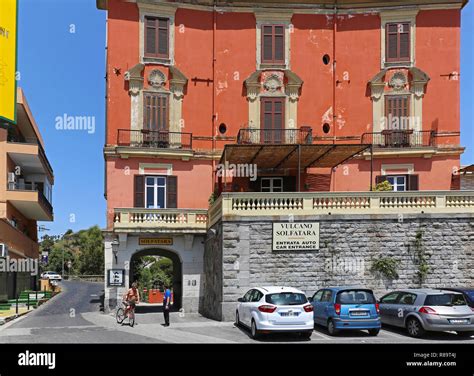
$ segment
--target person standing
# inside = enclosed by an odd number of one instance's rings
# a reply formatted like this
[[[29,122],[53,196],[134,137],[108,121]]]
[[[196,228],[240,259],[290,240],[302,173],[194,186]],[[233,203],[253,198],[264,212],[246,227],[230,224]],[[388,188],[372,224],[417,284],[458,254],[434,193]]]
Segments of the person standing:
[[[163,310],[165,323],[164,326],[166,327],[170,326],[169,319],[169,315],[171,300],[171,292],[168,285],[164,285],[164,289],[163,306]]]

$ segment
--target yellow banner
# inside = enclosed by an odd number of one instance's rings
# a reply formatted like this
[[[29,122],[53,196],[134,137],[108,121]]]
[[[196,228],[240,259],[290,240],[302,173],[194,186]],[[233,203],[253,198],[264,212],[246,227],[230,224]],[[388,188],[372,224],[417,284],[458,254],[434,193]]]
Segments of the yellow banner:
[[[18,0],[0,0],[0,118],[16,123],[16,80],[17,58],[17,24]]]

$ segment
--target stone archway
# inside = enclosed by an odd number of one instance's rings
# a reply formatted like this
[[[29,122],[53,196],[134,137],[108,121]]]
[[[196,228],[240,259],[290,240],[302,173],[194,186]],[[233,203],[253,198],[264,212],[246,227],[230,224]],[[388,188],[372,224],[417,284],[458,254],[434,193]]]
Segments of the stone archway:
[[[134,259],[146,256],[156,256],[165,257],[169,259],[173,262],[173,281],[172,288],[174,299],[172,310],[178,310],[182,308],[183,304],[182,297],[183,299],[183,271],[182,265],[183,263],[178,253],[168,250],[157,248],[148,248],[146,249],[139,250],[133,253],[130,259],[130,263],[131,265]],[[129,277],[130,284],[135,280],[132,269],[130,271],[130,279]]]

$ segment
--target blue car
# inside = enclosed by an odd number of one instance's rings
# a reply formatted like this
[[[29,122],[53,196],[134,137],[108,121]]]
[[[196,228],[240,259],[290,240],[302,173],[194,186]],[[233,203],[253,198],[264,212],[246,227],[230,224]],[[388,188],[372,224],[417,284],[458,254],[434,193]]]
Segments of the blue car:
[[[314,308],[314,323],[328,328],[329,335],[335,335],[341,330],[345,330],[349,329],[356,330],[368,330],[369,334],[373,336],[378,335],[381,327],[381,323],[378,304],[374,296],[373,292],[369,289],[349,287],[345,288],[339,287],[331,287],[318,290],[309,300]]]

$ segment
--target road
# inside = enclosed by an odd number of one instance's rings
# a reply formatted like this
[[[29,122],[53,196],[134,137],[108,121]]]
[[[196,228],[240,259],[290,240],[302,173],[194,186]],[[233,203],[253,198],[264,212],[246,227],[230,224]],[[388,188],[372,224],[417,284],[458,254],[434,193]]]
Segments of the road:
[[[196,314],[180,314],[174,311],[171,315],[171,327],[163,327],[163,318],[161,313],[142,308],[137,310],[137,325],[133,328],[126,325],[117,325],[113,314],[104,314],[100,312],[100,296],[103,290],[103,284],[98,283],[66,281],[62,283],[63,292],[31,313],[0,327],[0,343],[199,343],[306,343],[438,343],[474,343],[474,337],[466,340],[453,333],[440,333],[430,334],[424,339],[414,339],[407,336],[403,329],[384,328],[377,337],[370,337],[367,332],[357,331],[346,332],[336,337],[330,337],[325,329],[316,328],[310,340],[302,340],[296,336],[286,335],[268,335],[257,341],[253,341],[249,336],[248,330],[228,322],[218,322],[204,318]]]

